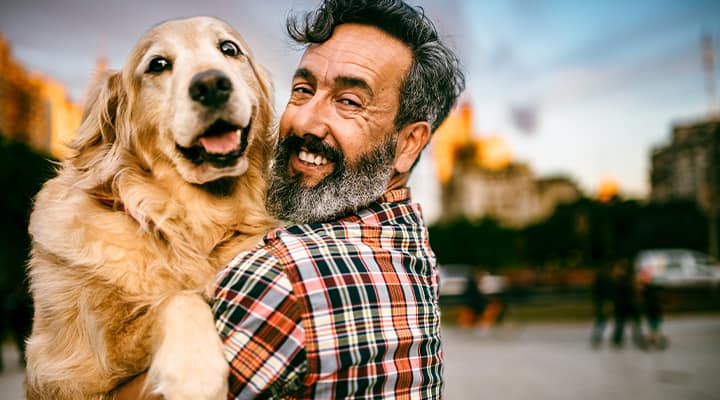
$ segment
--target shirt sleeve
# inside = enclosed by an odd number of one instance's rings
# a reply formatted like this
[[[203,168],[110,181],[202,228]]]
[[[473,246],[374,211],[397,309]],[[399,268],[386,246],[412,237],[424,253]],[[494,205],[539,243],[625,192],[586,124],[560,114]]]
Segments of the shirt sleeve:
[[[225,355],[230,364],[229,390],[234,399],[279,398],[297,391],[301,387],[307,368],[307,360],[304,346],[305,334],[302,324],[302,305],[293,293],[292,286],[277,259],[264,249],[260,248],[239,256],[218,274],[213,288],[212,307],[217,327],[224,345]]]

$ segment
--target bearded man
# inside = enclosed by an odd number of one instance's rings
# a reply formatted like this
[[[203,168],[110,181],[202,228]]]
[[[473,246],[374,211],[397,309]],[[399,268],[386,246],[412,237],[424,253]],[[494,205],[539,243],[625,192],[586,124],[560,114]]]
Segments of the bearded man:
[[[231,367],[229,399],[440,399],[442,390],[442,360],[438,298],[438,272],[419,204],[412,203],[407,183],[412,169],[434,131],[446,117],[465,85],[456,55],[442,43],[432,22],[421,11],[398,0],[325,0],[318,9],[299,18],[288,18],[287,30],[292,39],[307,46],[292,80],[291,96],[279,123],[279,137],[266,206],[279,218],[291,224],[269,232],[255,250],[240,254],[217,276],[211,301],[217,325]]]
[[[314,12],[288,22],[288,32],[295,41],[307,45],[293,78],[290,98],[279,124],[279,140],[266,204],[279,218],[295,223],[270,232],[256,250],[242,254],[219,274],[214,290],[213,309],[231,366],[230,391],[235,398],[352,399],[389,398],[440,399],[442,388],[442,357],[439,330],[438,273],[419,205],[412,203],[407,185],[410,172],[433,132],[446,116],[465,85],[456,56],[440,40],[434,25],[422,12],[400,1],[351,1],[327,0]]]

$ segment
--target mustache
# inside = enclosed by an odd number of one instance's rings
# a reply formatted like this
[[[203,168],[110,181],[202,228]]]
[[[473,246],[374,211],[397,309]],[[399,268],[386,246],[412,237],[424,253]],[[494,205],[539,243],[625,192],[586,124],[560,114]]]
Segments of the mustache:
[[[342,163],[344,157],[341,151],[329,145],[315,135],[307,134],[301,136],[291,132],[289,135],[278,143],[278,153],[293,153],[298,152],[303,148],[312,153],[322,156],[331,162],[338,163]]]
[[[288,165],[289,158],[295,153],[290,149],[298,150],[304,147],[308,150],[331,158],[335,152],[341,158],[341,153],[311,135],[304,138],[294,135],[290,135],[282,139],[282,150],[278,152],[271,168],[271,175],[266,200],[266,206],[271,213],[281,219],[301,223],[313,223],[327,221],[352,213],[378,199],[386,189],[393,170],[392,166],[395,156],[396,140],[394,135],[390,135],[387,140],[360,155],[358,161],[350,162],[342,159],[335,163],[333,171],[312,186],[306,186],[302,181],[302,173],[290,177]]]

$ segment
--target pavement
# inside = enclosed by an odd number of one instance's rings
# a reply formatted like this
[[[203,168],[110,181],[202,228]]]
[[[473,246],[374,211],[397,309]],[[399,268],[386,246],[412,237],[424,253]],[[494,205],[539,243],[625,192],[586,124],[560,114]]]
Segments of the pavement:
[[[602,399],[625,400],[703,400],[720,399],[720,318],[705,318],[671,319],[665,322],[663,328],[671,343],[666,350],[640,350],[628,342],[622,349],[606,345],[594,350],[589,343],[590,329],[589,324],[539,325],[527,326],[519,334],[506,338],[479,335],[472,330],[447,327],[444,331],[445,371],[445,400],[485,399],[530,400],[598,400]]]
[[[606,345],[597,349],[590,348],[589,339],[590,325],[581,323],[528,325],[502,335],[481,335],[476,331],[447,326],[443,328],[445,360],[445,400],[499,399],[504,400],[578,400],[623,399],[642,400],[720,400],[720,378],[718,371],[720,356],[720,317],[668,318],[663,327],[670,340],[670,346],[665,350],[640,350],[627,343],[624,348],[618,349]],[[23,369],[19,366],[17,352],[9,344],[2,348],[6,368],[0,375],[0,400],[19,400],[24,398],[22,392]]]

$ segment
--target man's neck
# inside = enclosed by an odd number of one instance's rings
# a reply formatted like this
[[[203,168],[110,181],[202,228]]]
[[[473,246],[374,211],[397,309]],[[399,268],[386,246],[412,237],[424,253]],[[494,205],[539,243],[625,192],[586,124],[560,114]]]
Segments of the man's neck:
[[[387,186],[386,191],[390,191],[401,188],[406,187],[409,179],[409,173],[394,173],[390,179]]]

